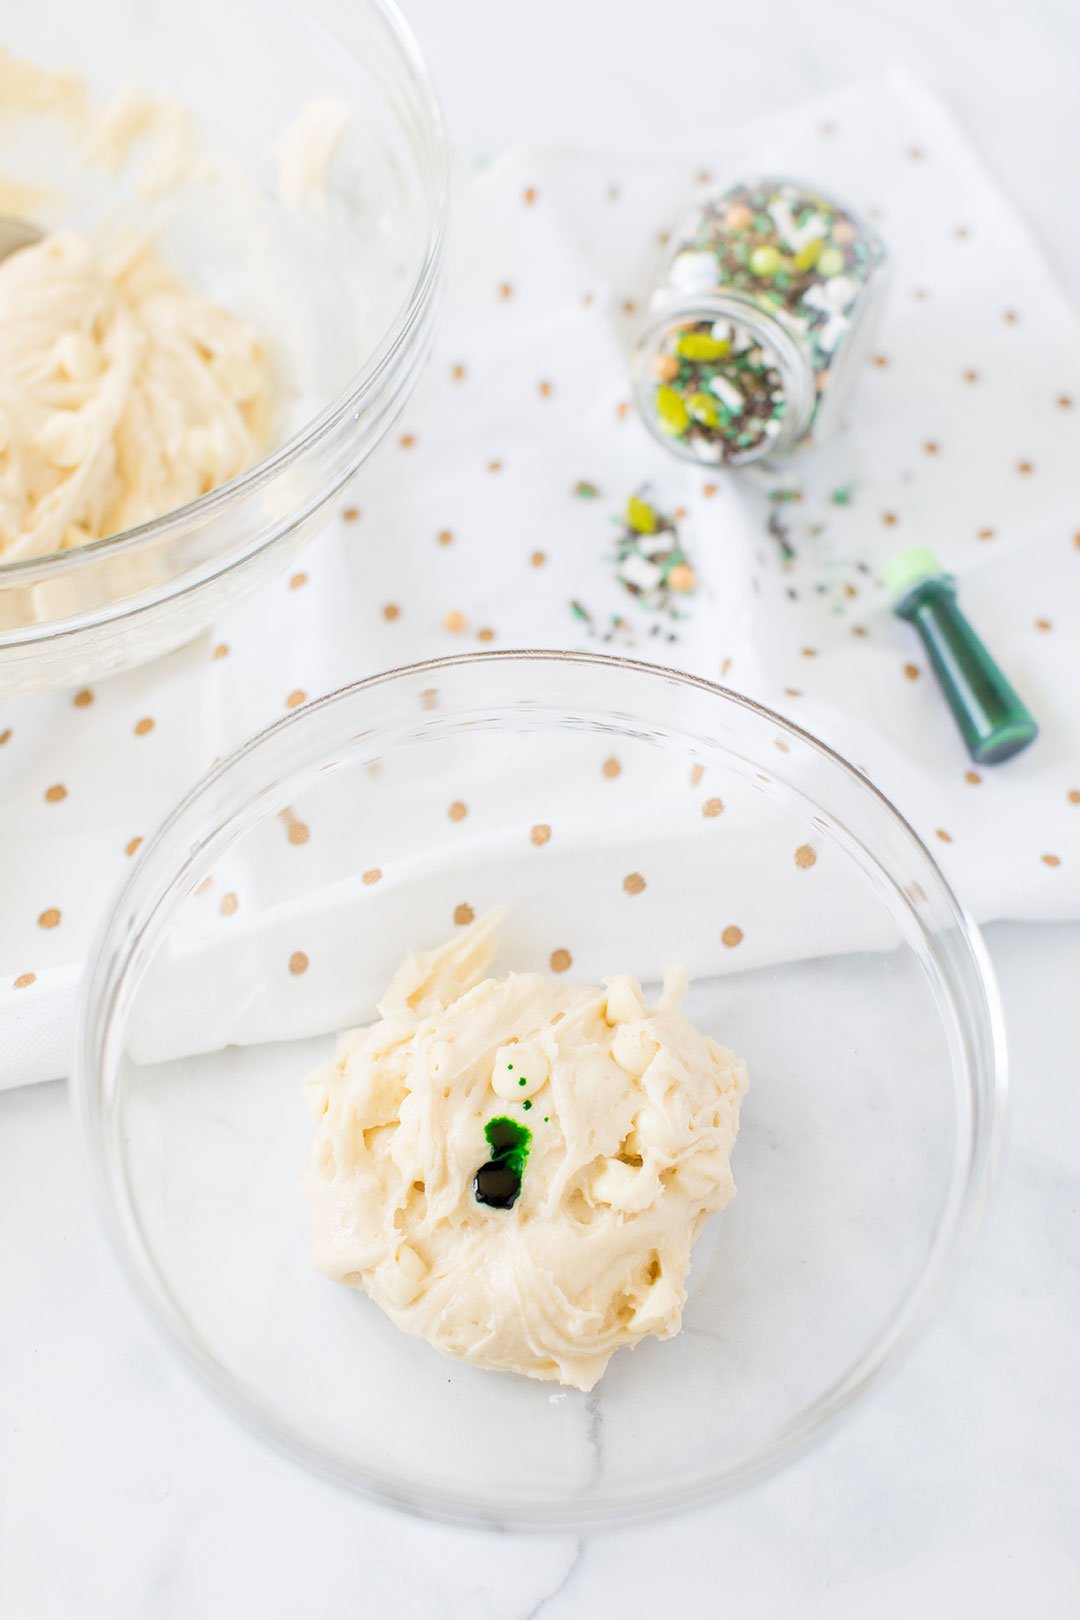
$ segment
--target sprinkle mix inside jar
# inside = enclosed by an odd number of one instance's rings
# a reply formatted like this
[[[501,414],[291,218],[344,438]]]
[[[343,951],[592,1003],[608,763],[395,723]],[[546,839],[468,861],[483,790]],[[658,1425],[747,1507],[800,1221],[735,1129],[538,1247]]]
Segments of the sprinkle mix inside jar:
[[[675,235],[651,304],[654,320],[639,344],[636,360],[638,405],[651,429],[685,456],[709,463],[737,463],[787,454],[823,440],[836,424],[841,399],[869,333],[866,318],[883,279],[886,251],[878,235],[837,202],[790,181],[763,181],[737,185],[705,202]]]

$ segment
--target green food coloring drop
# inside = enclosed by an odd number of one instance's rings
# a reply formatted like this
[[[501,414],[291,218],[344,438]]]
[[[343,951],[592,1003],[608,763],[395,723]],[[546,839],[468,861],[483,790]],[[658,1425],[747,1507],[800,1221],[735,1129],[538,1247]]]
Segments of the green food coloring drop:
[[[526,1127],[503,1115],[489,1120],[483,1132],[492,1152],[492,1158],[478,1170],[474,1179],[474,1191],[477,1202],[495,1208],[511,1208],[520,1194],[522,1173],[528,1155],[531,1133]]]

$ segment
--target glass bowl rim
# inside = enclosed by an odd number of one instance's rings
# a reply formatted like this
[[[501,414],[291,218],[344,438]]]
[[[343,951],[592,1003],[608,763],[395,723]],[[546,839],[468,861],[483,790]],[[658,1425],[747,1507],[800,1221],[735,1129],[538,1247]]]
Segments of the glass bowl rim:
[[[449,150],[441,101],[413,31],[394,0],[356,0],[380,19],[405,63],[428,120],[433,199],[422,259],[409,290],[367,361],[313,418],[307,421],[284,443],[240,474],[199,497],[156,518],[74,548],[5,562],[0,558],[0,585],[7,587],[34,584],[67,572],[75,564],[121,555],[183,531],[190,523],[213,517],[245,500],[303,459],[349,415],[362,411],[369,396],[376,392],[386,372],[392,368],[429,303],[436,287],[444,254],[449,192]],[[228,567],[244,560],[267,542],[261,535],[222,560]],[[69,628],[61,621],[57,629]]]
[[[994,1182],[1002,1145],[1008,1084],[1004,1014],[993,966],[980,931],[927,846],[896,806],[870,779],[829,745],[754,699],[698,675],[624,656],[552,649],[496,649],[432,658],[385,670],[332,691],[255,733],[206,772],[148,838],[133,869],[115,893],[88,955],[79,1007],[70,1096],[101,1215],[120,1268],[174,1355],[204,1382],[221,1406],[250,1433],[312,1472],[367,1500],[426,1519],[470,1528],[558,1534],[618,1528],[671,1516],[735,1494],[794,1461],[827,1435],[860,1397],[896,1366],[940,1303],[974,1240]],[[990,1056],[985,1076],[968,1065],[975,1081],[970,1127],[954,1153],[949,1185],[960,1182],[960,1196],[946,1205],[919,1274],[868,1344],[812,1402],[718,1469],[700,1470],[678,1488],[664,1480],[662,1496],[648,1484],[598,1494],[588,1501],[537,1492],[508,1504],[470,1490],[394,1478],[383,1469],[358,1466],[348,1458],[308,1439],[214,1358],[174,1301],[150,1253],[138,1254],[123,1228],[124,1205],[110,1176],[112,1162],[98,1135],[107,1042],[139,937],[130,927],[140,893],[153,901],[152,919],[163,905],[173,908],[179,875],[170,835],[205,794],[278,737],[362,693],[419,674],[435,674],[459,666],[493,666],[505,661],[621,670],[696,689],[767,721],[825,758],[899,826],[929,865],[977,974]]]

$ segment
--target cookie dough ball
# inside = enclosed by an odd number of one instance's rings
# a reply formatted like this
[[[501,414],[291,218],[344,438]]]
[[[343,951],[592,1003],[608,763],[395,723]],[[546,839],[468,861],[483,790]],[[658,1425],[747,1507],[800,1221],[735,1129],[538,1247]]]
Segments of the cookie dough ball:
[[[623,975],[590,989],[530,972],[486,979],[499,917],[492,913],[463,930],[440,949],[406,959],[380,1006],[378,1022],[341,1036],[336,1057],[310,1074],[305,1087],[318,1124],[305,1176],[316,1266],[329,1277],[363,1288],[398,1327],[476,1365],[592,1389],[618,1347],[678,1333],[693,1243],[707,1218],[735,1195],[730,1163],[747,1076],[744,1064],[689,1023],[679,1008],[686,975],[671,975],[659,1003],[647,1008],[638,983]]]

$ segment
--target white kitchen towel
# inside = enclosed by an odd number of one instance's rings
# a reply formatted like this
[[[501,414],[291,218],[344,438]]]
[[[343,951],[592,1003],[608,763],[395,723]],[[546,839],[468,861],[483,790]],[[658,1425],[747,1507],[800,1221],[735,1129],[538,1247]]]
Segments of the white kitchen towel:
[[[310,698],[378,669],[479,645],[573,647],[629,652],[716,678],[788,714],[867,770],[924,834],[977,918],[1080,916],[1080,691],[1074,654],[1080,628],[1080,327],[1037,247],[932,94],[899,74],[659,157],[552,151],[509,154],[462,181],[456,197],[442,334],[428,373],[393,436],[362,475],[348,505],[292,572],[240,605],[201,639],[160,662],[81,691],[0,703],[0,1086],[65,1073],[78,982],[97,923],[141,842],[213,760],[255,730]],[[630,407],[626,360],[661,236],[698,190],[764,171],[806,177],[870,215],[889,243],[895,268],[877,343],[838,439],[823,452],[766,475],[706,473],[678,461],[650,438]],[[879,580],[882,562],[907,544],[931,545],[959,578],[961,602],[1042,723],[1039,743],[1006,766],[973,770],[910,629],[893,618]],[[673,515],[699,585],[675,615],[649,612],[620,585],[613,554],[627,497],[646,486],[659,509]]]

